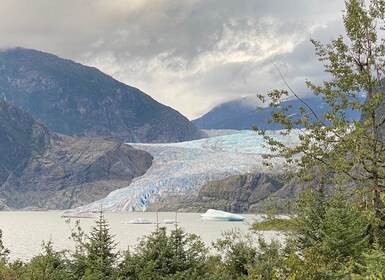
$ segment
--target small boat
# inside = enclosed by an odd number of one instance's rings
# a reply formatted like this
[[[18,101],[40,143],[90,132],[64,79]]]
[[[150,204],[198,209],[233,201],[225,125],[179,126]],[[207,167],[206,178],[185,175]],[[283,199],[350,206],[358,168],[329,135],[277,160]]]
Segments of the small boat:
[[[153,222],[149,220],[142,218],[134,218],[136,219],[129,220],[128,223],[131,224],[152,224]]]
[[[173,219],[164,219],[163,223],[166,224],[174,224],[177,222]]]
[[[63,218],[95,218],[95,215],[93,213],[89,212],[79,212],[65,211],[67,212],[63,212],[60,217]]]
[[[218,221],[244,221],[245,218],[243,216],[227,212],[219,210],[212,209],[208,209],[205,214],[201,214],[201,220]]]

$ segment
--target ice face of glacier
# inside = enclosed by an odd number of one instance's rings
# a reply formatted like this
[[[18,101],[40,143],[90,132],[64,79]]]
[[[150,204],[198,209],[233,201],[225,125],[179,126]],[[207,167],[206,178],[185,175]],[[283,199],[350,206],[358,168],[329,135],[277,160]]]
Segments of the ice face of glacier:
[[[253,131],[232,131],[232,134],[219,136],[198,140],[178,143],[158,144],[129,144],[136,148],[144,150],[152,154],[154,158],[151,168],[142,176],[135,179],[129,186],[112,192],[106,198],[76,209],[78,211],[98,211],[101,207],[107,211],[144,211],[149,202],[175,194],[193,194],[198,192],[201,186],[209,181],[221,179],[233,175],[251,172],[262,172],[267,171],[262,161],[262,155],[270,151],[264,147],[262,137]],[[275,137],[279,138],[288,144],[296,142],[298,133],[295,131],[284,137],[275,132]]]

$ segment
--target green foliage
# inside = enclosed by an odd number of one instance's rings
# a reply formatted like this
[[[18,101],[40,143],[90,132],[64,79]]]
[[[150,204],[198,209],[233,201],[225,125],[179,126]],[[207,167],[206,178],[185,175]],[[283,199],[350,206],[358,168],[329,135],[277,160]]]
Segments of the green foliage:
[[[369,237],[368,234],[368,218],[367,213],[356,206],[357,204],[351,194],[338,190],[327,196],[321,192],[310,190],[303,194],[296,204],[297,211],[294,220],[297,225],[297,230],[293,235],[299,249],[315,248],[327,258],[340,262],[345,262],[352,258],[357,259],[368,246]]]
[[[224,265],[222,269],[232,278],[229,279],[236,279],[240,275],[248,275],[248,269],[253,266],[257,253],[257,248],[252,244],[256,244],[257,240],[255,240],[254,236],[250,234],[244,235],[239,230],[236,230],[223,233],[223,238],[214,243],[213,246],[219,253],[220,260]]]
[[[356,204],[348,200],[348,196],[337,190],[327,202],[327,206],[325,210],[325,215],[320,227],[320,235],[322,242],[320,248],[324,256],[335,260],[343,262],[349,259],[349,258],[358,259],[368,245],[369,238],[367,228],[368,230],[368,220],[365,212],[357,208]]]
[[[44,279],[49,280],[65,280],[69,279],[66,268],[66,259],[63,252],[58,252],[54,251],[52,245],[54,244],[50,241],[46,244],[43,243],[43,247],[45,251],[44,254],[41,254],[34,257],[26,264],[22,267],[17,268],[20,275],[15,279],[30,280],[40,280]]]
[[[311,181],[316,187],[303,194],[295,205],[293,221],[297,224],[290,241],[294,249],[284,259],[283,275],[291,279],[384,279],[383,261],[385,238],[385,200],[385,143],[384,138],[385,111],[383,107],[385,103],[384,79],[385,69],[385,43],[383,34],[385,30],[385,1],[381,0],[362,1],[358,0],[347,0],[343,19],[347,36],[340,36],[325,45],[318,41],[312,40],[319,58],[324,64],[325,71],[330,74],[331,79],[319,86],[307,81],[307,85],[315,95],[319,95],[330,109],[320,116],[287,85],[289,90],[273,90],[265,96],[259,96],[264,101],[270,98],[270,106],[277,108],[272,114],[272,121],[282,124],[287,128],[280,134],[287,135],[295,127],[301,127],[297,146],[288,146],[262,130],[258,131],[271,149],[272,153],[265,156],[268,165],[272,164],[270,160],[276,156],[284,157],[289,171],[296,169],[298,177],[305,181]],[[290,108],[280,105],[289,95],[301,101],[303,105],[293,119],[293,114],[288,114]],[[351,122],[345,117],[348,110],[361,113],[361,120]],[[332,186],[350,187],[352,193],[338,189],[333,192],[324,190]],[[365,103],[361,103],[359,98],[362,93],[368,94]]]
[[[292,219],[296,229],[293,233],[297,246],[301,249],[313,246],[321,242],[321,238],[319,232],[323,221],[325,217],[326,207],[326,202],[327,198],[324,192],[323,188],[311,188],[306,191],[300,194],[294,203]]]
[[[166,228],[160,228],[140,241],[135,249],[125,251],[121,260],[115,250],[114,236],[109,233],[108,225],[102,213],[89,235],[85,234],[77,222],[71,238],[75,241],[75,250],[66,252],[54,252],[51,241],[44,245],[45,252],[24,263],[17,261],[12,263],[4,262],[0,265],[0,279],[112,279],[192,279],[218,280],[241,279],[352,279],[376,279],[383,274],[385,254],[380,246],[370,249],[367,237],[365,213],[356,208],[350,194],[339,192],[329,195],[315,191],[306,194],[296,203],[297,215],[291,218],[296,227],[292,235],[288,235],[284,248],[278,241],[267,242],[253,232],[246,234],[236,230],[224,233],[222,238],[213,243],[214,250],[210,256],[208,250],[196,235],[186,233],[178,227],[168,233]],[[323,215],[308,215],[315,209],[322,209]],[[316,224],[312,218],[317,219]]]
[[[357,203],[354,199],[354,195],[338,189],[334,192],[326,194],[323,190],[313,189],[302,194],[295,203],[294,207],[296,215],[292,215],[292,222],[295,226],[293,231],[287,234],[286,245],[276,257],[281,261],[274,266],[275,279],[349,279],[353,275],[358,275],[359,266],[362,262],[362,267],[367,267],[365,254],[370,246],[369,242],[367,213],[356,207]]]
[[[92,227],[89,235],[86,235],[80,226],[79,222],[77,221],[74,229],[72,229],[71,237],[75,244],[75,251],[73,254],[73,259],[70,263],[71,278],[75,279],[116,279],[117,268],[119,256],[119,253],[115,251],[117,243],[114,240],[114,236],[110,233],[110,229],[107,221],[104,216],[103,211],[101,211],[95,226]]]
[[[256,221],[252,223],[251,229],[255,231],[285,231],[283,232],[289,231],[293,231],[297,228],[295,224],[292,219],[286,219],[274,217],[270,218],[268,218],[261,221]]]
[[[51,242],[45,245],[45,253],[35,257],[25,264],[19,261],[8,263],[9,251],[3,245],[0,232],[0,279],[184,279],[226,280],[233,279],[385,279],[384,225],[385,221],[385,147],[383,126],[385,122],[384,110],[380,107],[385,104],[385,96],[381,82],[385,69],[385,43],[378,34],[385,29],[385,0],[370,0],[365,7],[365,1],[347,0],[344,21],[347,38],[341,36],[325,45],[313,40],[318,55],[332,79],[319,87],[309,82],[308,86],[329,105],[330,111],[318,117],[306,103],[300,109],[300,117],[293,119],[285,114],[289,109],[280,106],[283,96],[288,95],[287,91],[275,90],[268,94],[271,100],[271,105],[278,110],[272,114],[273,121],[284,124],[288,129],[281,134],[286,135],[295,126],[303,127],[297,147],[288,147],[260,130],[273,152],[267,159],[277,155],[286,157],[288,166],[295,164],[299,169],[298,175],[302,179],[314,179],[314,187],[301,194],[294,204],[292,218],[287,221],[270,219],[254,225],[254,229],[285,227],[290,226],[284,247],[276,241],[268,243],[260,237],[235,231],[224,233],[223,238],[213,244],[215,252],[209,256],[208,250],[196,235],[188,234],[178,227],[168,235],[166,228],[160,228],[142,240],[134,250],[127,250],[121,261],[115,250],[114,236],[110,234],[108,224],[102,213],[88,236],[77,222],[71,236],[77,246],[68,259],[63,252],[54,252]],[[345,110],[358,110],[362,115],[362,120],[349,123],[345,115]],[[358,97],[363,91],[369,95],[365,104],[359,102]]]
[[[204,279],[206,272],[206,260],[207,250],[199,237],[193,234],[186,234],[181,228],[177,228],[171,231],[170,235],[167,235],[166,228],[162,227],[151,234],[142,240],[133,252],[127,251],[125,255],[124,260],[121,264],[121,276],[125,279]]]
[[[380,109],[385,103],[385,93],[381,82],[385,72],[385,48],[383,36],[385,24],[385,5],[383,0],[372,0],[366,5],[366,1],[354,0],[347,0],[345,13],[343,17],[346,36],[340,36],[325,45],[318,41],[312,40],[319,60],[323,62],[325,71],[330,74],[330,81],[324,81],[323,85],[319,86],[307,81],[307,85],[315,95],[320,95],[330,109],[321,116],[316,115],[312,109],[293,91],[275,90],[267,94],[272,106],[278,109],[272,115],[272,121],[285,125],[286,131],[281,132],[284,136],[297,126],[302,127],[298,145],[294,147],[287,146],[282,142],[275,139],[262,130],[258,132],[264,136],[273,153],[265,157],[268,159],[277,155],[285,157],[287,166],[297,165],[299,171],[298,175],[303,179],[314,179],[316,175],[315,170],[322,183],[352,184],[362,189],[362,199],[367,201],[367,205],[375,215],[377,221],[372,225],[373,229],[372,234],[373,239],[380,238],[382,225],[385,220],[384,206],[380,199],[382,193],[385,188],[385,144],[383,140],[383,135],[385,119],[385,111]],[[300,100],[303,104],[295,118],[291,115],[287,115],[288,108],[279,104],[289,95]],[[346,116],[347,109],[359,112],[363,116],[361,120],[350,123]],[[367,94],[367,99],[365,103],[361,103],[359,97],[363,92]],[[266,101],[266,96],[260,98]]]
[[[370,247],[368,230],[369,220],[368,213],[357,206],[357,202],[354,193],[346,192],[340,189],[326,193],[323,188],[314,188],[302,193],[293,206],[295,214],[288,220],[291,230],[286,232],[286,244],[283,248],[277,241],[268,244],[262,239],[255,240],[252,235],[244,236],[238,232],[228,233],[223,240],[218,241],[214,247],[219,251],[217,271],[224,272],[232,277],[229,279],[269,279],[350,279],[349,277],[358,271],[358,264],[366,261],[361,259]],[[274,225],[275,220],[271,218],[266,220],[268,225]],[[366,262],[362,267],[367,267]]]
[[[107,277],[113,275],[113,269],[118,257],[118,253],[114,252],[117,245],[114,240],[114,236],[110,234],[109,230],[109,226],[107,221],[104,216],[103,212],[101,212],[98,221],[96,221],[96,226],[92,227],[86,248],[89,265],[94,272],[99,272],[103,277]]]
[[[3,233],[1,229],[0,230],[0,263],[6,263],[8,259],[8,256],[10,252],[10,250],[4,246],[2,239],[3,237]]]
[[[249,279],[272,279],[280,274],[281,269],[281,265],[284,260],[284,255],[279,242],[274,240],[269,243],[266,242],[263,238],[259,238],[257,243],[258,249],[258,253],[255,259],[253,266],[249,270]]]
[[[222,279],[273,279],[280,267],[284,259],[281,246],[278,241],[272,241],[271,243],[267,243],[263,238],[250,234],[244,234],[238,230],[223,233],[223,238],[215,242],[213,246],[218,252],[215,258],[217,265],[211,270],[213,275],[227,275],[227,278]]]
[[[297,280],[306,279],[326,279],[330,280],[341,279],[350,279],[350,277],[353,267],[350,262],[345,265],[334,261],[325,257],[322,253],[315,248],[308,248],[303,250],[301,256],[299,256],[293,251],[288,255],[287,255],[282,264],[282,268],[279,272],[280,277],[275,278],[278,279],[299,279]]]
[[[367,252],[364,253],[362,259],[360,263],[358,263],[358,268],[359,274],[355,274],[353,278],[357,280],[360,279],[385,279],[385,252],[377,243],[373,248]]]
[[[381,260],[376,254],[383,254],[383,249],[378,247],[375,255],[371,250],[370,239],[370,229],[371,213],[362,209],[357,200],[360,196],[341,189],[326,192],[324,188],[310,188],[299,196],[293,204],[294,212],[290,220],[293,230],[286,233],[286,246],[274,257],[281,260],[274,265],[275,277],[271,279],[348,279],[352,276],[369,275],[364,273],[365,268],[370,270],[370,262],[374,263],[371,268],[381,265]],[[376,270],[372,275],[380,275]],[[376,257],[370,258],[373,253]]]
[[[12,280],[21,279],[22,279],[25,268],[25,264],[22,261],[18,260],[13,262],[6,264],[8,265],[0,265],[0,279]]]

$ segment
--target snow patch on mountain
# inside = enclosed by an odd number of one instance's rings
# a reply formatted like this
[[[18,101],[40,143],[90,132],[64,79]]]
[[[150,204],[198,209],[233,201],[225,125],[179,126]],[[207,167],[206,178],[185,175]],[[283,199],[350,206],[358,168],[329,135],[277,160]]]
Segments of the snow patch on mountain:
[[[154,158],[152,166],[143,176],[135,178],[129,186],[112,192],[106,198],[76,209],[78,211],[98,211],[102,206],[105,211],[145,211],[147,203],[172,195],[181,194],[197,194],[201,186],[210,181],[222,179],[232,175],[254,172],[280,172],[277,170],[268,170],[263,164],[262,155],[270,152],[263,144],[263,138],[254,131],[239,131],[232,134],[179,143],[157,144],[147,144],[129,143],[134,147],[149,152]],[[298,131],[282,138],[279,132],[273,132],[276,138],[283,140],[288,144],[296,144]]]

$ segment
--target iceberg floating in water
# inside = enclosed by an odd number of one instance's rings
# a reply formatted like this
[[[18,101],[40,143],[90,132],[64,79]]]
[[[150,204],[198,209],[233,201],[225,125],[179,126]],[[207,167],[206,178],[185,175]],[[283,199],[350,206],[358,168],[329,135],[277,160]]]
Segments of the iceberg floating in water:
[[[154,158],[152,165],[148,171],[140,177],[135,178],[129,186],[113,191],[105,198],[76,209],[78,211],[97,211],[102,208],[107,211],[145,211],[148,203],[163,199],[171,195],[197,195],[201,187],[206,183],[213,180],[219,180],[233,175],[257,172],[278,172],[268,169],[263,164],[263,154],[270,152],[263,144],[263,138],[254,131],[233,131],[232,134],[185,142],[160,144],[130,143],[133,147],[149,152]],[[296,143],[298,132],[293,131],[291,135],[282,136],[276,131],[275,137],[288,143]]]
[[[208,209],[205,214],[201,214],[201,218],[202,220],[219,221],[243,221],[245,218],[243,216],[227,212],[219,210],[212,209]]]

